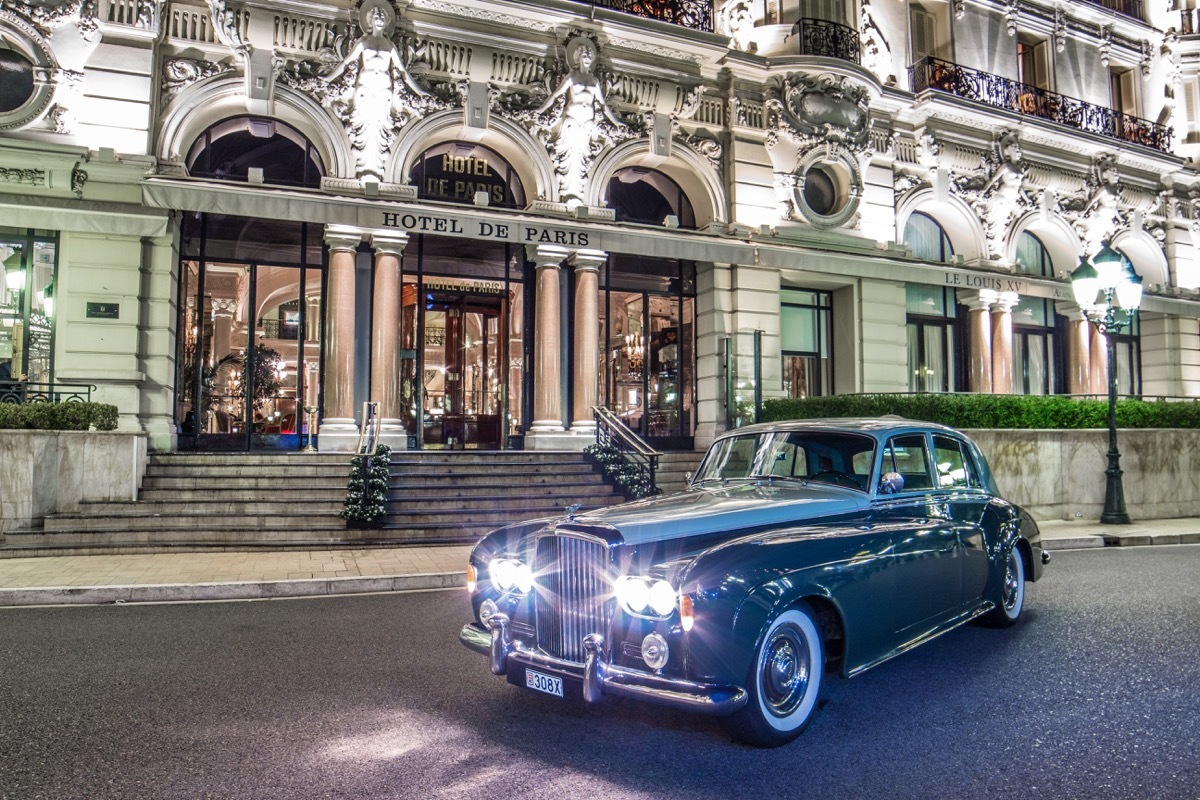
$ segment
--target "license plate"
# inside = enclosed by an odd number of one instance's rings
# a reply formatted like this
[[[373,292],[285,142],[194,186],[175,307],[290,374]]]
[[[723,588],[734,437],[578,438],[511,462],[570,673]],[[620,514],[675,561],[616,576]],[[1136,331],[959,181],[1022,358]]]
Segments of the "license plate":
[[[563,697],[563,682],[561,678],[549,675],[530,669],[526,669],[526,687],[532,689],[559,697]]]

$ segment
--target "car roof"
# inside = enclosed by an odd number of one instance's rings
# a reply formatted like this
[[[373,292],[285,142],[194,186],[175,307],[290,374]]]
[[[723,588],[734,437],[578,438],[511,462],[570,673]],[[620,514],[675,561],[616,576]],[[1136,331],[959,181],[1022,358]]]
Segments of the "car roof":
[[[893,415],[880,416],[882,417],[797,419],[755,424],[725,432],[722,437],[768,432],[817,430],[831,432],[850,432],[867,434],[879,438],[898,433],[925,431],[962,435],[954,429],[940,424],[917,420],[913,420]]]

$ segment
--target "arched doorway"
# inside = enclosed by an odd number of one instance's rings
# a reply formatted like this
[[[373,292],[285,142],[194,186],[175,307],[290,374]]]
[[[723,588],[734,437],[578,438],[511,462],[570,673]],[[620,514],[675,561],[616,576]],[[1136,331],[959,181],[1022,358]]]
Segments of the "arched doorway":
[[[187,213],[183,219],[180,270],[177,402],[181,449],[224,450],[297,449],[305,445],[308,432],[304,407],[319,407],[324,256],[321,224],[206,213]],[[314,147],[302,134],[280,121],[243,115],[219,122],[200,135],[185,159],[193,177],[232,182],[317,188],[325,170]]]

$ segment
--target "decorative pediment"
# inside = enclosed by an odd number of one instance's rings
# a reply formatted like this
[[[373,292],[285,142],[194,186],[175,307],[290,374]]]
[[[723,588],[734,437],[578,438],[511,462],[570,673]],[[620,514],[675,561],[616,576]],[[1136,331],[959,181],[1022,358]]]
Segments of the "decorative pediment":
[[[790,139],[803,148],[813,144],[829,142],[838,144],[858,153],[869,147],[869,108],[867,88],[847,77],[827,73],[814,76],[802,73],[790,73],[769,80],[764,88],[766,98],[768,139],[769,147],[782,136]]]

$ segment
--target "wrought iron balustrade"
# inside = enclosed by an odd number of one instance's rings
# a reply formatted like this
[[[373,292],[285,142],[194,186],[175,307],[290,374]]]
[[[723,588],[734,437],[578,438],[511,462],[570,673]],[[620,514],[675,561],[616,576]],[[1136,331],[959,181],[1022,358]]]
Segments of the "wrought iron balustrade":
[[[1143,13],[1143,4],[1142,0],[1083,0],[1083,2],[1108,9],[1132,18],[1140,20],[1144,20]]]
[[[714,31],[713,6],[712,0],[582,0],[593,6],[605,8],[674,24],[691,29],[710,33]]]
[[[602,407],[593,407],[593,413],[597,426],[597,444],[615,449],[623,463],[637,472],[644,480],[648,486],[650,495],[657,494],[656,475],[658,461],[662,454],[655,450],[631,429],[615,414],[609,409]]]
[[[10,380],[0,380],[0,403],[9,403],[13,404],[34,403],[91,402],[92,392],[96,389],[95,385],[56,382],[44,383]]]
[[[825,20],[813,18],[802,18],[793,26],[792,34],[798,38],[800,55],[831,57],[851,62],[855,64],[861,64],[861,43],[858,31],[845,25]]]
[[[1166,152],[1170,150],[1172,129],[1150,121],[1013,80],[928,56],[909,68],[912,91],[919,93],[931,90],[944,92],[992,106],[1053,121],[1083,131],[1119,139]]]

